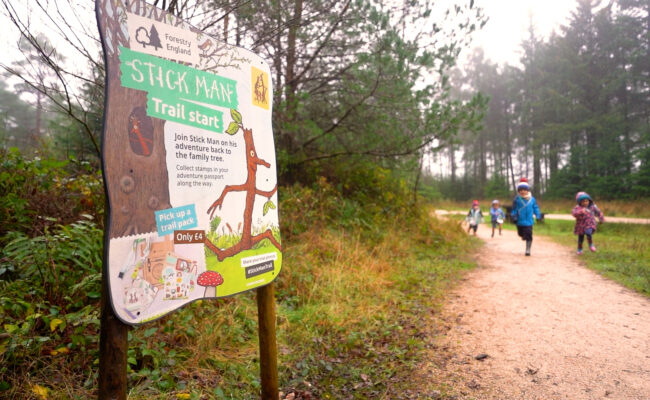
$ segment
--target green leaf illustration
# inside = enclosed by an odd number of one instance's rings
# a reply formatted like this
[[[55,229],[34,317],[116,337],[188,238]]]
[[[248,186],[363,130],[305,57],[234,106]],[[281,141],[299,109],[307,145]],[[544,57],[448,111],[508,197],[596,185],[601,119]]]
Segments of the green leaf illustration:
[[[237,122],[231,122],[228,127],[226,131],[229,135],[233,135],[236,134],[239,129],[239,126]]]
[[[275,209],[276,207],[272,201],[270,200],[263,205],[263,215],[266,215],[270,209]]]
[[[242,116],[237,110],[233,109],[230,110],[230,111],[232,119],[237,123],[240,124],[242,123]]]

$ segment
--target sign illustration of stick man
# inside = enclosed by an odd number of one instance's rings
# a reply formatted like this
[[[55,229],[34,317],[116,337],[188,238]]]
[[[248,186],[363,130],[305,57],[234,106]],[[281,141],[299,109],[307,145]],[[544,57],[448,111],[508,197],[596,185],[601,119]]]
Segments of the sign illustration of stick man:
[[[242,116],[237,110],[231,109],[231,116],[233,120],[225,132],[231,135],[236,134],[241,128],[245,143],[245,151],[247,167],[247,177],[246,182],[240,185],[229,185],[225,186],[222,193],[218,199],[208,208],[207,212],[212,218],[216,210],[221,208],[225,197],[228,193],[240,191],[246,192],[246,198],[243,219],[243,231],[241,240],[236,244],[226,249],[220,249],[213,244],[207,237],[204,244],[217,256],[219,262],[242,251],[250,249],[256,244],[264,239],[268,239],[278,250],[281,250],[281,246],[275,238],[270,228],[260,234],[253,236],[252,231],[253,208],[256,196],[262,196],[268,199],[267,204],[269,204],[270,199],[277,190],[277,182],[273,189],[269,191],[263,191],[258,189],[256,185],[256,175],[258,164],[270,169],[270,164],[257,156],[253,139],[253,131],[244,127],[242,123]]]

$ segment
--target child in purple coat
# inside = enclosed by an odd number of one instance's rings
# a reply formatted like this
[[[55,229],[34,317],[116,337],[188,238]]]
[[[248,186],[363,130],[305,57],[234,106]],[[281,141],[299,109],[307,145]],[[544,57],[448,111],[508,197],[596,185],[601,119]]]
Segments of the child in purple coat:
[[[604,222],[604,218],[603,214],[595,204],[589,195],[585,192],[578,192],[576,196],[577,205],[573,209],[572,214],[576,219],[576,224],[574,230],[574,234],[578,235],[578,248],[577,253],[578,255],[582,254],[582,249],[585,235],[586,235],[590,250],[596,253],[596,248],[593,243],[592,235],[595,233],[597,225],[596,218],[602,223]]]

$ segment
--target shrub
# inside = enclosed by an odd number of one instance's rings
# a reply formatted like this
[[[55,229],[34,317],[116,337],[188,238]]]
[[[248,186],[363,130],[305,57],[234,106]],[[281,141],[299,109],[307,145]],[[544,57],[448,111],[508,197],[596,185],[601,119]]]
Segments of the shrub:
[[[93,215],[96,222],[103,223],[104,197],[101,175],[98,171],[92,171],[89,165],[71,160],[63,161],[36,158],[32,160],[26,160],[15,147],[6,151],[0,149],[0,156],[3,160],[0,166],[0,222],[0,246],[4,243],[4,238],[8,232],[15,231],[22,232],[31,237],[44,234],[46,228],[58,224],[70,224],[77,220],[82,213]]]
[[[96,355],[98,324],[98,300],[100,296],[103,233],[92,220],[89,215],[82,220],[66,226],[60,225],[52,228],[45,226],[43,235],[30,237],[23,233],[13,232],[9,235],[9,240],[2,250],[3,256],[0,260],[0,314],[1,323],[0,329],[0,381],[5,381],[6,376],[20,376],[29,371],[23,369],[57,368],[53,357],[64,355],[76,369],[70,374],[87,374]]]

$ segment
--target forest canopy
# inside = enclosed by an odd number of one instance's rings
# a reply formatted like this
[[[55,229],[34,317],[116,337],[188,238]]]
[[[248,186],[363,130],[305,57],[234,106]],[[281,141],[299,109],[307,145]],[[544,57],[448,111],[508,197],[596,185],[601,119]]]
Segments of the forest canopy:
[[[579,0],[567,23],[547,39],[540,37],[533,23],[521,47],[522,54],[519,65],[500,66],[488,61],[480,51],[474,52],[467,70],[454,73],[452,87],[468,87],[469,93],[455,92],[460,99],[478,91],[490,99],[482,130],[476,133],[468,132],[461,135],[460,143],[451,145],[439,161],[449,166],[440,186],[444,196],[462,198],[504,195],[520,176],[527,176],[537,194],[552,198],[570,198],[583,189],[601,198],[636,198],[648,196],[650,190],[650,2],[638,0],[620,0],[607,2],[595,0]]]
[[[166,1],[154,3],[188,20],[200,30],[226,43],[245,47],[261,55],[271,64],[274,88],[273,127],[277,151],[280,183],[310,182],[323,174],[335,182],[338,178],[333,164],[354,164],[367,161],[392,170],[406,180],[415,183],[420,175],[422,155],[454,137],[460,130],[475,131],[482,116],[485,101],[478,93],[464,100],[452,100],[448,74],[471,37],[486,21],[481,12],[472,2],[447,7],[433,1],[384,2],[371,0],[353,1]],[[68,153],[71,148],[95,149],[95,156],[84,151],[83,156],[96,164],[99,152],[103,91],[104,66],[101,54],[93,49],[98,40],[96,32],[81,23],[84,18],[66,19],[58,7],[90,11],[88,4],[72,0],[55,5],[37,0],[34,11],[46,12],[59,37],[43,35],[10,1],[2,0],[2,8],[22,34],[24,55],[32,60],[28,63],[2,62],[1,67],[39,95],[39,107],[54,110],[73,125],[53,130],[37,129],[49,152]],[[52,43],[56,41],[74,49],[74,54],[62,55]],[[206,71],[238,61],[223,57]],[[88,67],[82,73],[75,69],[83,59]],[[71,147],[70,129],[75,130],[75,144]],[[139,7],[143,1],[131,1],[128,7]],[[208,51],[219,51],[216,45]]]
[[[460,55],[488,20],[472,2],[443,3],[430,1],[385,2],[377,1],[185,1],[153,2],[190,21],[202,31],[227,43],[246,47],[263,56],[272,67],[274,90],[273,125],[281,184],[308,183],[323,175],[334,181],[343,181],[342,172],[367,162],[387,169],[430,198],[457,198],[508,196],[521,175],[529,178],[538,197],[567,197],[582,189],[604,198],[640,198],[650,193],[650,53],[650,4],[640,0],[579,0],[566,24],[546,38],[538,33],[532,19],[527,37],[521,44],[521,59],[517,65],[497,65],[477,49],[463,66],[458,65]],[[49,14],[48,24],[57,35],[44,35],[12,2],[2,0],[2,10],[20,31],[23,61],[2,61],[0,65],[17,85],[0,88],[10,97],[14,92],[22,96],[3,103],[4,128],[15,127],[13,134],[2,133],[3,147],[33,148],[36,143],[50,154],[62,158],[73,156],[98,165],[103,97],[103,62],[93,21],[84,23],[83,12],[92,13],[92,4],[71,0],[54,5],[38,0],[32,10]],[[74,11],[76,18],[64,18],[64,4]],[[73,50],[63,54],[61,42]]]

